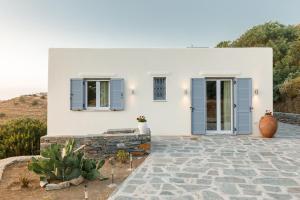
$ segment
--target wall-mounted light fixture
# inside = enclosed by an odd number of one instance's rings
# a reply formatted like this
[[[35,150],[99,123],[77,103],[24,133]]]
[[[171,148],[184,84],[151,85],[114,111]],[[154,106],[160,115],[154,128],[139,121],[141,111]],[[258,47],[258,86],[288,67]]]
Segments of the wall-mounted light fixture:
[[[131,94],[134,95],[135,94],[135,90],[133,89],[131,89]]]
[[[184,89],[184,95],[188,95],[188,89]]]
[[[255,95],[258,95],[259,92],[258,89],[255,89],[254,92]]]

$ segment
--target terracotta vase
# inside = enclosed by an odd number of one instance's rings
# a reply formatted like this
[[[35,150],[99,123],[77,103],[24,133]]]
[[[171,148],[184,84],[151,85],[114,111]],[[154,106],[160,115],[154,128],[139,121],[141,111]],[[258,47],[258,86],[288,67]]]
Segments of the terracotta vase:
[[[278,126],[277,120],[271,115],[266,115],[262,117],[261,118],[259,124],[259,128],[261,133],[263,137],[270,138],[272,138],[275,134],[277,130]]]

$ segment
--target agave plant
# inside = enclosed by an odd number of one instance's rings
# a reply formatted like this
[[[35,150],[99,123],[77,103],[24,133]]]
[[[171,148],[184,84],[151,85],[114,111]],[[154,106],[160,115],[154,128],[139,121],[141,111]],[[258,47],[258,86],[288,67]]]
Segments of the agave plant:
[[[40,175],[42,179],[59,180],[65,181],[66,180],[70,180],[78,177],[81,175],[85,178],[91,180],[98,178],[100,175],[99,169],[103,166],[105,161],[103,160],[96,162],[96,160],[92,159],[85,158],[83,153],[79,151],[74,150],[75,146],[75,140],[68,140],[64,146],[57,144],[53,144],[41,152],[41,158],[32,158],[32,162],[28,165],[28,169]]]

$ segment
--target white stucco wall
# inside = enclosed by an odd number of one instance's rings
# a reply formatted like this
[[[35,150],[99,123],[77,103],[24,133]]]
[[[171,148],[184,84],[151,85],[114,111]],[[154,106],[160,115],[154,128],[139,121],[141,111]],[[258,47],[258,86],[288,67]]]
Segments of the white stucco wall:
[[[272,48],[237,48],[229,49],[207,48],[184,48],[180,49],[49,49],[48,117],[48,135],[68,135],[97,134],[111,128],[129,128],[137,126],[136,117],[141,114],[146,116],[153,135],[191,135],[190,87],[190,78],[209,76],[214,77],[250,77],[253,81],[253,90],[258,88],[259,94],[253,96],[253,133],[258,135],[258,122],[266,109],[273,110],[272,77]],[[91,77],[92,76],[98,77],[107,76],[125,78],[125,111],[70,111],[70,78]],[[167,74],[167,102],[153,102],[153,85],[152,74],[159,73]],[[187,95],[183,94],[185,89],[189,90]],[[135,93],[131,95],[131,89],[135,89]]]

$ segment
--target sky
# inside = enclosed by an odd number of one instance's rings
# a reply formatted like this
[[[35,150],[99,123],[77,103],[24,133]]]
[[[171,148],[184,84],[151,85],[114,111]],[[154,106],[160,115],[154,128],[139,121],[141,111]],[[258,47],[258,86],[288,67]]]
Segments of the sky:
[[[184,48],[192,45],[199,47],[214,47],[219,41],[235,39],[252,26],[271,21],[277,21],[284,24],[300,24],[300,0],[192,0],[0,0],[0,100],[6,99],[25,94],[47,91],[48,52],[48,48],[113,48],[180,47]]]

